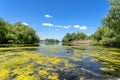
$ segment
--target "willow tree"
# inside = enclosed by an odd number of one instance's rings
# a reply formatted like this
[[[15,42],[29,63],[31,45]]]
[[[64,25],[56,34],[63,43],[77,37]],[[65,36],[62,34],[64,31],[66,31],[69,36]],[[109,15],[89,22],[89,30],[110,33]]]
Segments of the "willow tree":
[[[109,0],[110,6],[110,8],[107,14],[102,20],[102,24],[105,26],[111,28],[109,29],[113,29],[119,32],[118,30],[120,30],[120,0]]]
[[[107,14],[103,17],[102,22],[102,26],[99,28],[98,29],[93,36],[93,41],[94,41],[98,44],[109,46],[111,46],[120,47],[120,0],[108,0],[108,1],[110,5],[110,7]]]

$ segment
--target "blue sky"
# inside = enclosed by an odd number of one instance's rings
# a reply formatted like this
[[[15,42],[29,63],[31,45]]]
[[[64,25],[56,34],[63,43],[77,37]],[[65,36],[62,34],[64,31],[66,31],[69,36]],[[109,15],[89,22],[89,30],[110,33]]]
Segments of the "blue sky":
[[[40,37],[42,39],[49,38],[53,38],[61,40],[66,33],[79,32],[84,32],[88,35],[92,35],[101,24],[101,20],[102,18],[107,12],[109,8],[109,6],[107,2],[107,0],[0,0],[0,17],[1,17],[5,20],[9,21],[10,23],[14,23],[19,21],[26,25],[28,25],[33,28]]]

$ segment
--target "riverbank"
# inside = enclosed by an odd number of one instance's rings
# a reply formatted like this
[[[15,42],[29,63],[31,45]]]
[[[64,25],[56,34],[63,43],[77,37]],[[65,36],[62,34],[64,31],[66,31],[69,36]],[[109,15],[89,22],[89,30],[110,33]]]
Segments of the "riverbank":
[[[39,46],[39,44],[0,44],[0,47],[34,47]]]
[[[78,41],[74,41],[70,44],[77,46],[85,45],[89,45],[91,41],[92,40],[80,40]]]
[[[89,46],[90,40],[78,40],[80,41],[75,41],[67,43],[57,42],[59,43],[52,43],[54,42],[50,43],[52,42],[47,43],[45,42],[41,42],[37,44],[0,44],[0,47],[33,47],[46,46],[60,46],[64,45],[65,46],[87,46],[85,45]]]

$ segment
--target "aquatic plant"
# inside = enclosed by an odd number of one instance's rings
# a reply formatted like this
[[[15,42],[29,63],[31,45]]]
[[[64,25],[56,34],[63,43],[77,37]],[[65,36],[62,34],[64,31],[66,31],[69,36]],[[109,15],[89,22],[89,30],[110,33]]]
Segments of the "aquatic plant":
[[[24,51],[20,51],[22,52],[7,52],[3,54],[4,53],[0,53],[0,79],[3,80],[12,80],[10,79],[15,80],[58,80],[59,78],[59,76],[57,72],[58,69],[62,70],[62,69],[66,67],[64,66],[68,67],[69,63],[70,62],[61,58],[55,57],[44,56],[39,53],[30,52]],[[66,65],[61,65],[61,64],[65,64]],[[63,66],[65,67],[62,67]]]
[[[102,74],[107,75],[112,74],[110,75],[114,74],[115,77],[118,77],[119,76],[120,68],[119,70],[120,66],[120,61],[119,56],[120,56],[119,52],[120,54],[119,49],[110,49],[109,47],[109,51],[107,50],[106,49],[103,53],[102,51],[95,53],[89,55],[95,58],[93,58],[94,60],[95,61],[96,61],[102,64],[102,67],[100,68],[99,69],[105,73]]]
[[[43,53],[39,52],[33,50],[34,48],[30,47],[26,47],[26,48],[21,47],[19,51],[18,48],[12,49],[12,48],[8,49],[6,48],[2,48],[0,54],[0,80],[62,80],[76,80],[80,79],[81,80],[93,78],[91,79],[103,79],[101,78],[109,79],[113,78],[115,75],[115,77],[119,77],[120,60],[119,58],[120,54],[120,50],[115,48],[116,49],[112,48],[107,49],[105,48],[97,48],[99,47],[91,48],[89,46],[89,48],[73,46],[72,47],[68,46],[60,47],[53,46],[53,47],[46,46],[42,47],[44,46],[35,48],[37,51],[39,48],[43,50]],[[49,51],[45,53],[44,50]],[[51,52],[51,50],[54,50],[54,52]],[[100,73],[96,71],[101,71],[101,73]],[[31,49],[33,49],[32,50],[28,50]],[[60,55],[61,53],[62,55],[62,56]],[[63,54],[64,51],[64,56]]]

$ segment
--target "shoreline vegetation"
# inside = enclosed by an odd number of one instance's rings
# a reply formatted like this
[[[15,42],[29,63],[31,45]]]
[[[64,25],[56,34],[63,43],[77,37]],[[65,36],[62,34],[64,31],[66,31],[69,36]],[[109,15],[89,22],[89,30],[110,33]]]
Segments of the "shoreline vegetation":
[[[3,47],[38,47],[40,45],[36,43],[37,44],[0,44],[0,48]]]
[[[61,42],[59,40],[55,39],[47,39],[49,38],[46,39],[42,42],[49,43],[56,43]]]
[[[41,41],[40,43],[32,44],[0,44],[0,48],[3,47],[39,47],[41,45],[39,44],[51,45],[52,47],[53,44],[57,44],[61,43],[61,47],[62,45],[67,46],[89,46],[91,41],[92,40],[78,40],[80,41],[75,41],[67,43],[63,43],[59,41],[60,42],[47,42]]]
[[[62,41],[63,43],[63,45],[74,46],[82,46],[89,45],[91,41],[90,37],[91,39],[91,36],[87,36],[85,33],[81,32],[76,32],[78,33],[67,33],[64,37]]]
[[[76,46],[89,45],[90,45],[91,40],[81,40],[77,41],[73,41],[72,44],[72,45]]]

